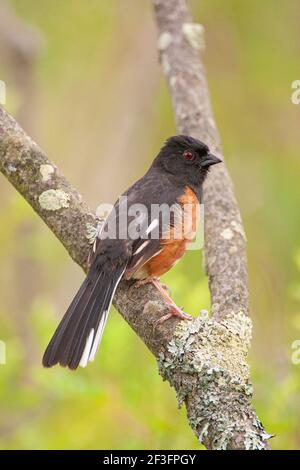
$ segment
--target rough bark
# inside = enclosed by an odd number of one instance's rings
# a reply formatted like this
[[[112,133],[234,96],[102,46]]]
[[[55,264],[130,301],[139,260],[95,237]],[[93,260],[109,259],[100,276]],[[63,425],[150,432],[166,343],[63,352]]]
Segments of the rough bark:
[[[115,293],[114,305],[157,358],[161,375],[175,388],[179,404],[185,403],[190,424],[199,440],[209,449],[264,449],[268,447],[266,434],[251,405],[252,390],[246,359],[251,337],[251,321],[248,315],[248,297],[245,240],[238,208],[225,164],[212,172],[205,189],[206,238],[205,243],[206,262],[212,298],[213,318],[199,317],[190,322],[181,322],[174,318],[161,325],[154,324],[166,311],[166,305],[157,291],[149,285],[128,293],[128,284],[123,282]],[[32,206],[63,244],[76,263],[86,269],[89,246],[88,239],[95,219],[77,191],[72,187],[58,169],[5,111],[0,107],[0,170]],[[159,46],[163,67],[169,84],[179,131],[200,137],[214,149],[220,151],[219,137],[212,116],[203,68],[198,55],[202,29],[193,25],[184,0],[153,0],[159,32]]]

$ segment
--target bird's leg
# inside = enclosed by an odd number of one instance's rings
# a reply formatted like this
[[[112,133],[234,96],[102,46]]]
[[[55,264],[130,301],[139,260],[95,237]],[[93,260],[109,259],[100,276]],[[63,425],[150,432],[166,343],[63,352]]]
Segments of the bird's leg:
[[[154,285],[156,287],[154,283],[154,281],[158,282],[161,286],[164,289],[168,291],[169,291],[169,287],[164,284],[160,284],[160,282],[159,278],[156,278],[150,277],[148,278],[137,280],[130,286],[128,293],[129,298],[132,300],[135,300],[131,297],[130,292],[132,290],[134,290],[142,286],[150,284]]]
[[[162,295],[166,301],[168,305],[169,309],[169,313],[160,318],[160,319],[156,322],[160,324],[172,317],[175,316],[184,320],[192,320],[193,317],[187,314],[181,309],[177,306],[168,293],[164,287],[157,278],[150,278],[152,279],[152,283]]]
[[[139,287],[144,285],[151,284],[160,292],[166,301],[169,308],[169,313],[160,318],[160,319],[156,322],[160,324],[172,317],[175,316],[184,320],[192,320],[193,317],[185,313],[182,309],[177,306],[168,293],[169,289],[166,285],[161,283],[159,277],[150,277],[144,279],[138,280],[130,287],[129,291],[131,289],[135,289]],[[130,292],[129,295],[130,298]]]

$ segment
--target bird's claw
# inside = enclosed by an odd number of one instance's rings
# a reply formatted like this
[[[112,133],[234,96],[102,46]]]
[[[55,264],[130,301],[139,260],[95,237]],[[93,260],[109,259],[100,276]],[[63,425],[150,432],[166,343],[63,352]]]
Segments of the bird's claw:
[[[157,323],[155,324],[161,324],[173,317],[177,317],[181,319],[182,320],[186,320],[190,321],[194,318],[192,316],[184,312],[182,309],[172,305],[170,306],[169,307],[169,313],[163,316],[155,322]]]

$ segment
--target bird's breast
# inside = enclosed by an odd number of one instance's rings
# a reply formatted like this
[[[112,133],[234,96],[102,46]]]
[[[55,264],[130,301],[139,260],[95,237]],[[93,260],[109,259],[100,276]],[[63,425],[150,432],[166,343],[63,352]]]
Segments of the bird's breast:
[[[163,232],[160,241],[160,249],[157,254],[153,256],[135,273],[134,277],[139,279],[149,277],[159,277],[165,273],[175,265],[182,257],[195,236],[199,217],[199,201],[195,193],[190,187],[186,186],[182,195],[177,198],[177,203],[173,209],[173,215],[172,222]]]

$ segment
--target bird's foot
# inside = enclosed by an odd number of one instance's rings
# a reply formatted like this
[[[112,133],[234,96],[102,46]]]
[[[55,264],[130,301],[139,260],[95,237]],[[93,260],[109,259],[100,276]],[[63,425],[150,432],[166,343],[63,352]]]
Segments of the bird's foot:
[[[161,324],[174,316],[183,320],[192,320],[193,318],[192,316],[184,312],[182,308],[177,307],[173,300],[171,298],[168,293],[170,292],[168,287],[164,284],[160,283],[159,278],[155,277],[150,277],[144,279],[138,280],[130,287],[128,292],[128,296],[131,300],[135,300],[131,297],[130,292],[131,290],[135,290],[140,287],[146,285],[150,284],[154,285],[163,296],[168,304],[169,312],[165,315],[156,321],[156,324]]]
[[[185,313],[182,309],[177,306],[168,293],[168,288],[166,289],[167,286],[163,286],[157,279],[153,279],[153,283],[155,286],[160,292],[164,298],[167,304],[169,309],[169,313],[165,315],[156,321],[156,324],[161,324],[172,317],[177,317],[183,320],[191,320],[194,318],[193,317]]]
[[[155,322],[158,324],[161,324],[173,317],[175,317],[179,318],[183,320],[187,320],[191,321],[193,318],[192,316],[186,313],[180,308],[175,305],[171,304],[173,305],[169,305],[169,313],[163,316]]]

